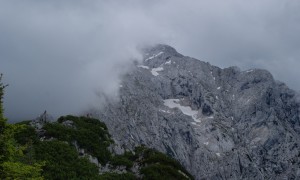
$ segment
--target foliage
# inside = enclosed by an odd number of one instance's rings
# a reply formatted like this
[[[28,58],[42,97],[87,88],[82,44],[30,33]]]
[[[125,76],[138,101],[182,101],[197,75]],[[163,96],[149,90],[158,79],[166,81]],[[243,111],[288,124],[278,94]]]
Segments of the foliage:
[[[46,123],[43,128],[46,132],[45,134],[46,138],[50,138],[53,137],[59,140],[64,141],[71,142],[73,138],[73,132],[76,131],[59,123],[55,122],[53,123]]]
[[[84,117],[77,117],[69,115],[67,116],[63,116],[59,118],[57,123],[49,123],[44,126],[44,128],[46,131],[46,136],[53,137],[57,138],[58,140],[65,141],[69,142],[71,144],[77,142],[80,147],[86,150],[90,154],[98,159],[101,164],[105,164],[111,159],[111,154],[108,150],[109,145],[113,143],[108,132],[107,128],[105,124],[96,119]],[[60,123],[66,122],[64,121],[71,121],[74,123],[74,127],[69,127]]]
[[[26,125],[22,123],[18,123],[18,124],[22,124],[23,125],[22,129],[21,129],[17,132],[15,133],[14,137],[17,142],[22,145],[31,144],[38,142],[39,140],[34,128],[28,125]]]
[[[135,152],[127,151],[124,154],[111,156],[113,155],[106,149],[113,141],[111,140],[105,124],[96,119],[84,117],[77,117],[68,115],[66,116],[60,117],[56,123],[49,123],[44,126],[46,136],[56,138],[58,143],[64,141],[60,146],[65,146],[61,150],[57,149],[52,151],[54,152],[48,157],[44,153],[50,151],[54,146],[43,148],[43,153],[40,160],[44,160],[53,165],[46,165],[44,171],[47,172],[51,172],[52,175],[42,174],[46,177],[58,177],[63,179],[74,178],[80,176],[80,173],[75,170],[81,167],[86,167],[86,169],[94,169],[87,164],[82,163],[78,164],[74,163],[80,159],[74,160],[75,156],[77,156],[74,147],[70,146],[76,141],[78,143],[79,147],[84,149],[93,156],[98,158],[99,162],[103,165],[109,162],[109,164],[115,168],[119,166],[126,166],[127,173],[117,174],[119,173],[105,173],[99,176],[94,176],[93,179],[137,179],[131,170],[132,166],[133,168],[134,163],[138,163],[140,167],[140,172],[143,176],[143,179],[194,179],[177,161],[153,149],[146,148],[145,146],[136,147],[134,151]],[[64,154],[63,149],[67,150],[67,146],[73,148],[68,154],[74,153],[70,159],[67,155],[60,156],[56,156],[55,153]],[[64,163],[68,162],[63,168],[59,165]],[[39,156],[39,150],[36,148],[36,155]],[[93,175],[90,174],[81,178],[86,178]],[[63,172],[69,172],[67,177]],[[65,167],[77,167],[74,169]],[[40,145],[47,142],[41,142]],[[64,125],[64,123],[68,123],[68,125]],[[48,141],[52,143],[56,141]],[[53,159],[49,159],[51,156]]]
[[[42,174],[46,177],[59,177],[60,179],[73,178],[77,177],[81,174],[75,171],[79,166],[75,169],[66,167],[74,167],[78,166],[75,162],[80,160],[80,158],[75,161],[75,156],[78,156],[78,152],[76,155],[75,149],[72,145],[76,141],[80,148],[84,149],[93,156],[98,158],[102,165],[109,163],[113,168],[117,168],[119,166],[126,166],[127,173],[105,173],[101,175],[93,177],[93,179],[134,179],[138,178],[134,174],[131,169],[135,163],[139,164],[141,174],[143,175],[143,179],[193,179],[191,175],[176,161],[162,153],[155,150],[147,148],[144,146],[137,147],[134,152],[126,151],[124,154],[111,156],[113,155],[106,149],[113,141],[111,140],[105,124],[96,119],[84,117],[77,117],[69,115],[60,117],[56,123],[49,123],[44,126],[46,136],[56,138],[57,140],[48,142],[63,142],[58,146],[66,146],[59,149],[52,150],[50,149],[58,145],[51,145],[51,147],[46,147],[41,151],[36,148],[35,152],[38,158],[40,152],[45,152],[40,154],[42,159],[53,165],[46,165],[44,171],[45,172],[51,172],[53,175]],[[68,152],[69,155],[64,155],[63,149],[67,150],[69,148],[73,148],[72,152]],[[81,167],[90,166],[80,162]],[[50,156],[46,155],[49,151],[53,151]],[[65,167],[60,167],[59,165],[67,162],[69,163],[62,165]],[[69,172],[67,177],[63,172]],[[86,178],[92,175],[90,173],[89,175],[81,178]],[[73,153],[72,158],[67,158]],[[85,169],[93,169],[94,168],[89,167]],[[55,153],[62,155],[63,156],[55,155]],[[47,142],[42,142],[39,146]]]
[[[0,136],[3,132],[6,124],[6,119],[4,117],[3,99],[4,94],[4,90],[7,85],[5,85],[2,83],[2,79],[3,75],[1,73],[0,76]]]
[[[158,179],[171,180],[176,180],[189,179],[182,174],[176,169],[175,169],[170,166],[165,165],[161,164],[151,164],[141,169],[141,173],[145,176],[144,177],[143,179],[148,180]]]
[[[99,180],[135,180],[137,179],[134,174],[130,173],[124,173],[120,174],[116,173],[105,173],[101,175],[100,176]]]
[[[144,146],[140,146],[135,148],[135,152],[136,156],[142,157],[140,162],[144,165],[141,169],[141,173],[143,174],[145,179],[193,179],[193,177],[181,166],[179,162],[156,150],[147,148]],[[184,173],[187,177],[183,176]]]
[[[131,168],[133,165],[133,160],[128,157],[130,156],[126,156],[126,154],[122,155],[116,155],[111,158],[110,164],[116,167],[117,166],[126,166],[126,168],[127,170]]]
[[[75,148],[71,146],[68,143],[55,140],[51,141],[44,141],[39,143],[35,145],[34,150],[35,148],[35,158],[38,160],[42,160],[47,162],[43,169],[43,176],[47,179],[96,179],[98,176],[98,169],[96,165],[91,163],[87,158],[80,158]]]
[[[34,165],[29,165],[19,162],[4,162],[2,165],[3,171],[1,177],[5,177],[5,179],[30,179],[41,180],[43,179],[40,174],[41,174],[41,170],[42,164],[38,163],[32,164]]]
[[[24,178],[39,179],[44,179],[41,175],[41,168],[43,164],[41,163],[28,164],[23,162],[22,160],[25,156],[24,157],[24,152],[27,148],[27,146],[18,144],[14,137],[16,133],[20,132],[24,127],[24,125],[16,124],[8,124],[6,118],[4,117],[3,102],[4,88],[8,85],[3,85],[2,80],[2,73],[0,76],[0,179],[19,179]]]

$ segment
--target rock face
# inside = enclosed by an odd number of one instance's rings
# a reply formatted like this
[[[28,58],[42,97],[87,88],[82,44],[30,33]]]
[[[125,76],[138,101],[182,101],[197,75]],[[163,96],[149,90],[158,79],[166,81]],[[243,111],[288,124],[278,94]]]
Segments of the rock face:
[[[100,111],[99,116],[107,125],[109,130],[120,149],[131,149],[138,144],[144,144],[166,153],[180,161],[185,168],[198,179],[298,179],[300,175],[300,105],[296,98],[296,93],[288,88],[285,84],[275,81],[270,73],[266,70],[254,69],[246,71],[240,71],[236,66],[222,69],[205,62],[179,54],[174,48],[166,45],[159,45],[144,50],[145,56],[142,64],[136,64],[132,71],[124,76],[120,89],[120,100],[110,102]]]
[[[48,114],[46,110],[44,112],[35,119],[30,122],[30,125],[36,129],[37,131],[41,130],[41,129],[45,123],[53,122],[54,120],[54,118],[49,114]]]

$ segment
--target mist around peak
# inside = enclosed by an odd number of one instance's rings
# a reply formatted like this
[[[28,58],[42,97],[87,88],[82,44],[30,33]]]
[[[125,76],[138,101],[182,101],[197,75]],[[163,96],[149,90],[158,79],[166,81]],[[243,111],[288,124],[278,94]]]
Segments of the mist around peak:
[[[90,1],[86,2],[69,0],[63,1],[39,1],[33,0],[23,1],[2,0],[0,4],[0,72],[4,74],[4,80],[11,85],[6,89],[5,100],[5,112],[7,117],[12,120],[33,118],[45,110],[56,115],[78,113],[85,107],[99,103],[98,95],[103,93],[115,96],[118,92],[120,77],[131,69],[127,67],[134,61],[140,61],[144,58],[139,51],[140,47],[157,44],[169,44],[181,53],[201,60],[208,61],[212,64],[220,67],[239,66],[244,70],[254,68],[261,68],[269,70],[275,78],[285,82],[294,89],[300,89],[299,83],[295,77],[299,76],[299,33],[300,2],[294,1],[268,0],[264,1],[256,0],[242,3],[237,0],[231,0],[227,2],[211,1],[182,1],[178,0],[150,1],[142,0],[118,1]]]

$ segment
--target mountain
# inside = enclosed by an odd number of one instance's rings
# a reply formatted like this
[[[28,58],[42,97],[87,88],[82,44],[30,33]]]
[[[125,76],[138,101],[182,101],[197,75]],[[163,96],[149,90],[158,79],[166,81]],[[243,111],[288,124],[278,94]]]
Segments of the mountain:
[[[160,44],[143,50],[144,58],[143,63],[136,63],[130,72],[124,76],[120,85],[119,100],[107,102],[104,108],[98,111],[98,117],[105,122],[116,144],[114,150],[118,153],[142,144],[154,148],[175,158],[197,179],[296,179],[300,177],[300,104],[297,100],[297,94],[283,83],[276,81],[268,71],[260,69],[252,69],[244,72],[235,67],[222,69],[205,62],[180,54],[172,47]]]

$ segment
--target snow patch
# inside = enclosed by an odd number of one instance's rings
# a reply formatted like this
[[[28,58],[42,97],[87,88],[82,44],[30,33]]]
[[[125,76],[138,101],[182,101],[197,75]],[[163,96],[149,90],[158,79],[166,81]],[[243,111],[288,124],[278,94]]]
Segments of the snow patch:
[[[256,143],[262,140],[260,137],[257,137],[255,138],[250,142],[255,143]]]
[[[168,61],[163,64],[171,64],[171,60]]]
[[[197,118],[197,115],[198,111],[194,110],[189,106],[184,106],[180,105],[180,100],[178,99],[165,99],[164,101],[164,105],[170,108],[176,108],[180,109],[183,114],[187,115],[192,117],[194,121],[199,122],[201,122],[201,120]]]
[[[159,53],[152,56],[144,60],[147,61],[159,56],[160,55],[164,53],[165,52],[159,52]]]
[[[205,142],[202,144],[207,145],[209,144],[209,142]]]
[[[151,69],[147,66],[141,65],[136,66],[142,68],[147,69]]]
[[[255,71],[252,69],[248,70],[245,72],[248,73]]]
[[[159,67],[157,68],[153,68],[151,71],[152,75],[157,76],[160,74],[157,72],[164,70],[163,67]]]
[[[199,125],[198,123],[200,122],[192,122],[190,123],[196,126],[200,126]]]
[[[171,112],[161,109],[158,110],[161,112],[165,113],[169,113]]]
[[[216,155],[220,157],[222,155],[220,153],[216,153]]]
[[[220,87],[216,88],[219,90],[222,88]]]

